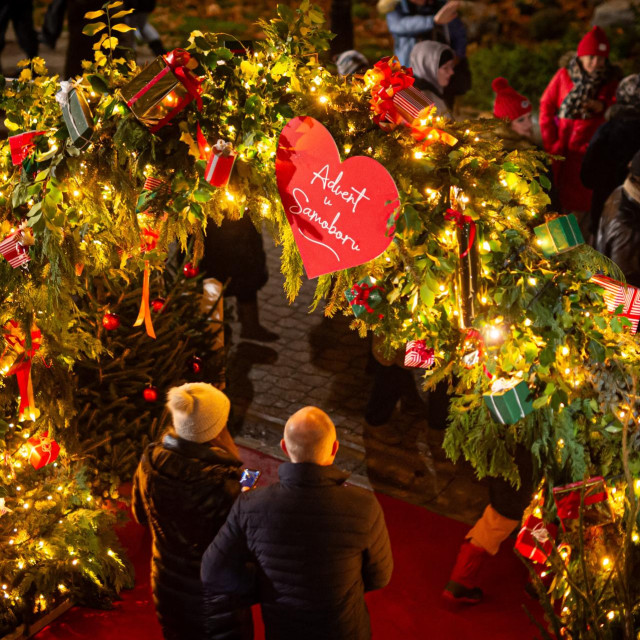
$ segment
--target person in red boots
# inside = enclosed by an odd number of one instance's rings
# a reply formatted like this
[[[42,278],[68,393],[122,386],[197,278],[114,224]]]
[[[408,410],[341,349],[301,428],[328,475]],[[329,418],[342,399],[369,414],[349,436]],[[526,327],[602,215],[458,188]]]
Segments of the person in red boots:
[[[443,593],[447,600],[458,603],[473,604],[482,601],[483,593],[479,586],[480,571],[486,560],[497,553],[501,545],[520,524],[525,509],[531,501],[534,484],[531,454],[523,446],[517,446],[514,457],[520,473],[521,486],[517,489],[501,478],[489,478],[490,503],[485,509],[481,517],[467,534],[458,554],[452,573]],[[504,123],[496,129],[496,134],[502,139],[505,149],[511,151],[537,148],[533,141],[532,106],[530,101],[511,87],[505,78],[496,78],[491,84],[496,95],[494,104],[493,115]]]
[[[544,147],[547,152],[565,158],[554,162],[553,171],[561,208],[565,212],[575,212],[586,236],[588,229],[587,217],[591,207],[591,191],[582,184],[580,177],[582,161],[588,145],[595,132],[605,119],[605,112],[614,102],[619,75],[608,59],[610,47],[606,34],[600,27],[593,27],[579,43],[576,56],[569,61],[568,65],[557,72],[543,93],[540,105],[540,125]]]

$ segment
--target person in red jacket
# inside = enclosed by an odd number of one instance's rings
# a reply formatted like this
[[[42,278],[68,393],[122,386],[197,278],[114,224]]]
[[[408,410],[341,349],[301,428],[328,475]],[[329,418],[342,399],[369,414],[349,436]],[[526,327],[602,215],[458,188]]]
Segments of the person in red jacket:
[[[619,75],[608,59],[610,46],[604,30],[596,26],[587,33],[579,43],[576,56],[571,59],[567,66],[556,73],[542,95],[540,106],[540,125],[544,148],[548,153],[563,156],[564,160],[555,161],[553,165],[554,181],[557,188],[561,208],[566,212],[576,212],[579,220],[583,219],[587,227],[586,217],[591,205],[591,190],[584,187],[580,179],[582,161],[588,145],[595,132],[604,121],[605,111],[613,104]]]

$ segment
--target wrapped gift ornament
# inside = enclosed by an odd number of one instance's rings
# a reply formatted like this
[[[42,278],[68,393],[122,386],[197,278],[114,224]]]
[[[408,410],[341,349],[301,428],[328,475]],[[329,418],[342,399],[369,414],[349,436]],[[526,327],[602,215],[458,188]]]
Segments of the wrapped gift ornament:
[[[355,317],[364,320],[371,320],[384,318],[383,314],[379,312],[379,308],[384,301],[384,289],[375,283],[371,277],[367,276],[353,285],[354,286],[343,293],[349,302]]]
[[[408,367],[428,369],[434,366],[435,362],[434,349],[426,346],[426,340],[414,340],[407,342],[406,347],[404,361],[404,366]]]
[[[553,494],[559,518],[565,532],[569,528],[575,528],[579,527],[580,510],[582,505],[582,516],[584,528],[607,525],[614,521],[613,511],[609,501],[604,477],[598,476],[587,480],[553,488]]]
[[[79,150],[85,149],[91,142],[91,138],[94,128],[92,114],[85,98],[81,91],[69,81],[60,81],[61,90],[55,94],[56,99],[60,105],[62,112],[64,121],[66,125],[73,144]]]
[[[611,313],[615,313],[620,306],[623,310],[618,314],[630,320],[632,333],[637,333],[640,320],[640,289],[623,283],[602,275],[596,275],[591,278],[591,281],[599,285],[604,289],[603,296],[606,306]]]
[[[45,131],[30,131],[24,133],[9,137],[9,143],[12,162],[14,166],[19,166],[29,157],[35,148],[35,138],[45,134]]]
[[[515,544],[515,548],[525,557],[535,562],[541,563],[545,563],[553,549],[554,541],[557,535],[557,526],[551,523],[546,523],[541,519],[533,515],[529,515],[525,521],[517,537]]]
[[[508,378],[498,378],[491,384],[491,392],[483,395],[486,404],[493,417],[502,424],[513,424],[533,411],[533,403],[529,400],[530,390],[526,382],[518,378],[506,379]]]
[[[579,227],[577,220],[573,214],[560,216],[534,228],[534,232],[537,237],[537,243],[546,257],[556,255],[567,251],[584,243],[584,239]]]
[[[205,171],[205,178],[212,186],[219,187],[224,187],[228,184],[237,155],[230,143],[220,139],[216,143],[211,150],[207,163]]]
[[[161,212],[163,207],[163,202],[165,198],[170,192],[170,187],[166,182],[154,177],[147,177],[144,182],[143,189],[138,198],[136,206],[136,213],[140,214],[145,213],[150,213],[155,215]]]
[[[196,101],[198,110],[202,110],[201,90],[201,80],[189,71],[192,59],[188,52],[181,49],[176,49],[163,56],[159,56],[125,86],[120,89],[120,94],[135,116],[154,133],[167,124],[192,101]]]
[[[37,470],[45,466],[54,462],[58,457],[60,450],[58,443],[54,440],[48,437],[48,431],[44,431],[42,436],[35,436],[28,439],[27,441],[29,449],[28,458],[31,465]]]
[[[9,263],[14,269],[27,263],[30,261],[28,247],[34,245],[34,239],[30,228],[23,225],[4,239],[0,244],[0,253]]]

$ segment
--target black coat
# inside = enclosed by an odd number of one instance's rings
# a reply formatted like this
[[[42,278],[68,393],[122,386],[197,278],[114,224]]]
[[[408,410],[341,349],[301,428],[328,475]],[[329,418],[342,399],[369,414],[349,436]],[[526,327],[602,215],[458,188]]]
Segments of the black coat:
[[[606,200],[613,191],[624,182],[628,173],[628,164],[640,147],[640,105],[635,109],[614,104],[609,113],[609,120],[600,126],[591,140],[584,157],[581,172],[581,180],[587,188],[593,189],[591,212],[591,230],[594,235],[597,233],[599,220]]]
[[[618,187],[606,201],[600,222],[597,238],[596,249],[615,262],[624,273],[627,283],[636,287],[640,287],[640,204],[629,197],[622,187]]]
[[[309,463],[283,463],[279,469],[280,482],[267,488],[243,493],[234,506],[227,521],[203,556],[202,582],[215,593],[255,594],[261,603],[267,640],[365,640],[371,637],[369,618],[363,592],[384,587],[389,581],[392,570],[391,548],[382,510],[373,493],[359,488],[343,485],[347,476],[333,466],[320,466]]]
[[[240,491],[239,484],[241,461],[225,450],[205,444],[199,444],[179,438],[172,431],[164,435],[161,443],[151,443],[143,455],[134,478],[133,513],[138,522],[151,528],[153,541],[152,560],[152,590],[157,613],[166,638],[190,640],[242,640],[253,637],[249,609],[236,611],[228,598],[205,598],[200,576],[200,566],[202,555],[219,530]]]

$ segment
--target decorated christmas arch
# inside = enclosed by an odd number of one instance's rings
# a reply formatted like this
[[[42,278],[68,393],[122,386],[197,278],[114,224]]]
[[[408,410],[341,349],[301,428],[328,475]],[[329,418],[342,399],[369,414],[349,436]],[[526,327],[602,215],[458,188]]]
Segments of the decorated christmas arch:
[[[602,639],[621,629],[630,639],[638,622],[638,474],[640,470],[637,380],[640,361],[637,291],[625,285],[617,267],[583,243],[574,218],[550,213],[546,159],[540,151],[506,151],[491,121],[452,122],[436,115],[413,88],[411,75],[392,60],[381,61],[363,77],[343,78],[332,74],[321,61],[328,42],[321,13],[305,0],[297,11],[281,5],[276,19],[262,23],[265,39],[234,54],[221,35],[193,32],[185,50],[177,50],[141,70],[117,49],[121,2],[113,2],[91,15],[97,59],[71,84],[49,76],[39,58],[24,64],[18,79],[5,81],[0,102],[11,137],[0,149],[0,204],[2,217],[0,321],[4,335],[1,440],[3,450],[0,573],[7,586],[1,610],[6,628],[71,590],[77,599],[89,582],[106,597],[127,582],[127,567],[110,532],[101,496],[86,479],[86,452],[95,437],[85,426],[77,399],[83,378],[73,378],[73,369],[112,355],[106,335],[139,326],[136,341],[163,340],[154,311],[164,307],[167,273],[176,246],[187,255],[186,275],[195,276],[208,225],[249,215],[258,228],[267,228],[281,249],[286,296],[294,300],[306,272],[317,279],[314,307],[353,315],[352,329],[379,336],[385,353],[404,352],[406,365],[425,367],[425,385],[448,383],[453,400],[444,445],[452,460],[464,456],[481,476],[496,475],[520,482],[513,455],[518,444],[530,450],[541,485],[530,514],[547,522],[559,515],[564,526],[556,545],[538,537],[529,545],[540,572],[554,575],[547,612],[554,632]],[[96,294],[108,290],[135,310],[122,320]]]

